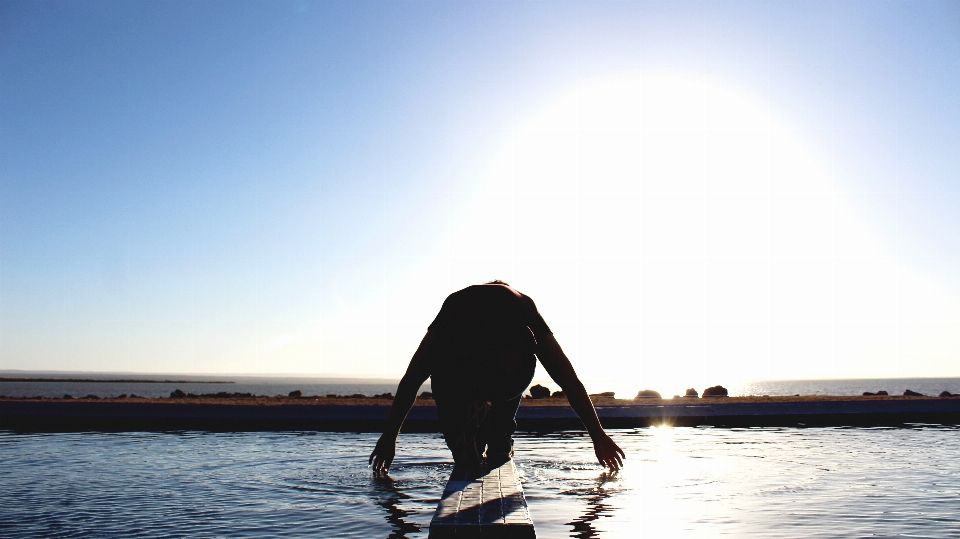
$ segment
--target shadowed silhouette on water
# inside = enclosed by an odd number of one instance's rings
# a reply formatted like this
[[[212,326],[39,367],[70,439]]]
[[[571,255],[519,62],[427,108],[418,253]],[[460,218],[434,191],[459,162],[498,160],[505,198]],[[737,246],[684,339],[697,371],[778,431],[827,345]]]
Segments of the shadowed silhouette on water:
[[[613,478],[606,471],[597,478],[597,485],[588,492],[586,496],[588,507],[585,513],[567,524],[572,526],[572,530],[571,537],[575,537],[578,539],[592,539],[600,536],[592,523],[602,517],[610,516],[612,507],[604,501],[610,497],[610,493],[604,488],[605,484]]]
[[[393,530],[386,539],[404,539],[410,534],[421,532],[421,525],[411,522],[407,522],[405,518],[411,516],[411,512],[402,509],[398,506],[402,500],[411,498],[411,496],[402,492],[397,482],[384,473],[373,478],[375,490],[378,494],[384,494],[385,496],[377,500],[377,504],[386,510],[386,520]]]

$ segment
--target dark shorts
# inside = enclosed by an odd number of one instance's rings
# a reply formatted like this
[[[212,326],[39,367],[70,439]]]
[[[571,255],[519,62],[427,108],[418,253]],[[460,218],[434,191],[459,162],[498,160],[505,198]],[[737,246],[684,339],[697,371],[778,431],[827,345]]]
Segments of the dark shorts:
[[[486,368],[486,362],[475,363],[468,369],[453,370],[432,376],[431,385],[444,438],[458,464],[476,465],[485,452],[488,460],[505,460],[511,457],[513,452],[512,436],[517,427],[516,415],[523,393],[532,381],[536,364],[535,356],[531,354],[518,360],[517,364],[507,373]]]

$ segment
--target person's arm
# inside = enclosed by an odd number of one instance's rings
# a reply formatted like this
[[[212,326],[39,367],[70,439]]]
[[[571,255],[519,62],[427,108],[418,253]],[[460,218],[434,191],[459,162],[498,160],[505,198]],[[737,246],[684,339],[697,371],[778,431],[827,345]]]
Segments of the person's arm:
[[[398,386],[397,392],[383,433],[368,460],[375,473],[386,473],[394,458],[396,450],[396,441],[404,421],[416,398],[418,389],[430,375],[431,362],[430,353],[435,337],[429,330],[422,340]]]
[[[605,432],[600,423],[595,409],[582,383],[578,377],[571,363],[552,334],[548,334],[539,339],[537,355],[541,363],[554,381],[558,383],[568,399],[572,407],[583,423],[593,441],[596,455],[601,464],[615,471],[621,467],[625,454]]]

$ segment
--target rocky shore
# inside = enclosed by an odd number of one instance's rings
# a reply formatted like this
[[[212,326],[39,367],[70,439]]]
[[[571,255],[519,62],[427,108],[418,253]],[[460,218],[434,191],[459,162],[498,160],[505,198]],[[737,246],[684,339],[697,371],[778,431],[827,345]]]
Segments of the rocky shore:
[[[285,395],[270,396],[236,392],[223,392],[199,394],[188,393],[178,389],[165,398],[148,398],[132,394],[125,394],[114,397],[101,397],[96,395],[76,396],[66,394],[58,398],[40,397],[9,397],[0,395],[0,401],[85,402],[196,404],[295,405],[355,406],[390,406],[394,398],[392,392],[373,395],[356,394],[344,395],[331,394],[321,395],[305,395],[299,390],[292,391]],[[667,405],[699,403],[758,403],[865,401],[944,399],[960,399],[960,395],[944,391],[937,395],[926,395],[907,389],[900,395],[892,395],[885,391],[865,392],[861,395],[804,395],[778,396],[762,395],[729,397],[726,389],[719,385],[704,389],[702,396],[692,387],[683,394],[664,399],[658,391],[648,389],[640,390],[634,398],[616,398],[615,392],[603,392],[589,395],[596,406],[632,406]],[[531,387],[521,402],[521,406],[568,406],[568,401],[562,391],[551,392],[549,388],[539,385]],[[423,392],[417,397],[416,406],[432,406],[434,402],[431,392]]]
[[[381,429],[392,404],[392,395],[309,396],[295,394],[268,396],[222,392],[203,396],[174,391],[174,397],[147,399],[130,395],[114,398],[0,398],[0,428],[26,432],[53,431],[148,431],[193,430],[223,431],[292,430],[376,432]],[[960,397],[872,395],[862,396],[806,396],[692,397],[616,399],[612,394],[597,394],[592,396],[602,423],[608,428],[633,428],[660,425],[734,427],[901,426],[921,424],[960,424]],[[582,426],[565,398],[552,394],[543,397],[523,399],[517,418],[520,431],[581,430]],[[416,401],[404,426],[405,431],[436,432],[439,428],[434,400],[426,395]]]
[[[12,397],[0,396],[0,402],[56,402],[147,403],[180,404],[261,405],[265,406],[288,405],[363,406],[391,406],[394,396],[337,395],[325,396],[268,396],[245,394],[212,394],[190,395],[178,398],[149,398],[132,395],[104,398],[93,395],[82,397],[65,396],[57,398],[35,397]],[[717,398],[703,397],[695,401],[701,403],[771,403],[861,401],[867,402],[886,401],[960,400],[960,395],[945,396],[910,396],[890,395],[856,396],[805,395],[785,396],[746,396]],[[645,398],[623,399],[606,396],[591,395],[591,399],[596,406],[636,406],[692,404],[687,398]],[[520,403],[522,407],[570,406],[565,396],[552,396],[538,399],[525,399]],[[433,398],[417,398],[416,406],[434,406]]]
[[[300,389],[273,396],[224,391],[196,395],[177,388],[164,398],[146,398],[131,394],[105,398],[96,395],[22,398],[0,397],[0,428],[24,431],[56,431],[203,430],[226,431],[267,430],[380,431],[394,399],[394,394],[305,395]],[[785,426],[901,426],[921,423],[960,424],[960,397],[945,391],[937,396],[929,396],[907,389],[897,396],[881,390],[853,396],[796,395],[788,396],[729,396],[727,389],[719,385],[703,389],[689,388],[684,394],[665,398],[656,390],[642,389],[631,399],[616,398],[614,391],[590,394],[603,425],[613,428],[631,428],[655,425],[742,427]],[[521,431],[577,430],[583,428],[563,393],[535,384],[523,398],[517,419]],[[420,393],[405,424],[405,430],[435,432],[438,428],[437,412],[431,392]]]

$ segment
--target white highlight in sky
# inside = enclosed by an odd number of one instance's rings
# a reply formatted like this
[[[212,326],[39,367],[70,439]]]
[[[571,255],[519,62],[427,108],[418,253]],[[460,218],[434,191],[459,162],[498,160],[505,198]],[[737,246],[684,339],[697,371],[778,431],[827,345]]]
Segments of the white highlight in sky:
[[[551,101],[515,127],[482,176],[486,179],[465,209],[462,223],[448,231],[446,281],[462,275],[464,284],[501,277],[533,297],[584,378],[623,387],[622,394],[647,386],[676,391],[739,379],[829,378],[956,374],[955,359],[960,351],[956,291],[893,256],[883,238],[876,237],[856,207],[856,192],[842,190],[806,139],[816,132],[798,132],[747,92],[693,75],[662,72],[589,81]]]

